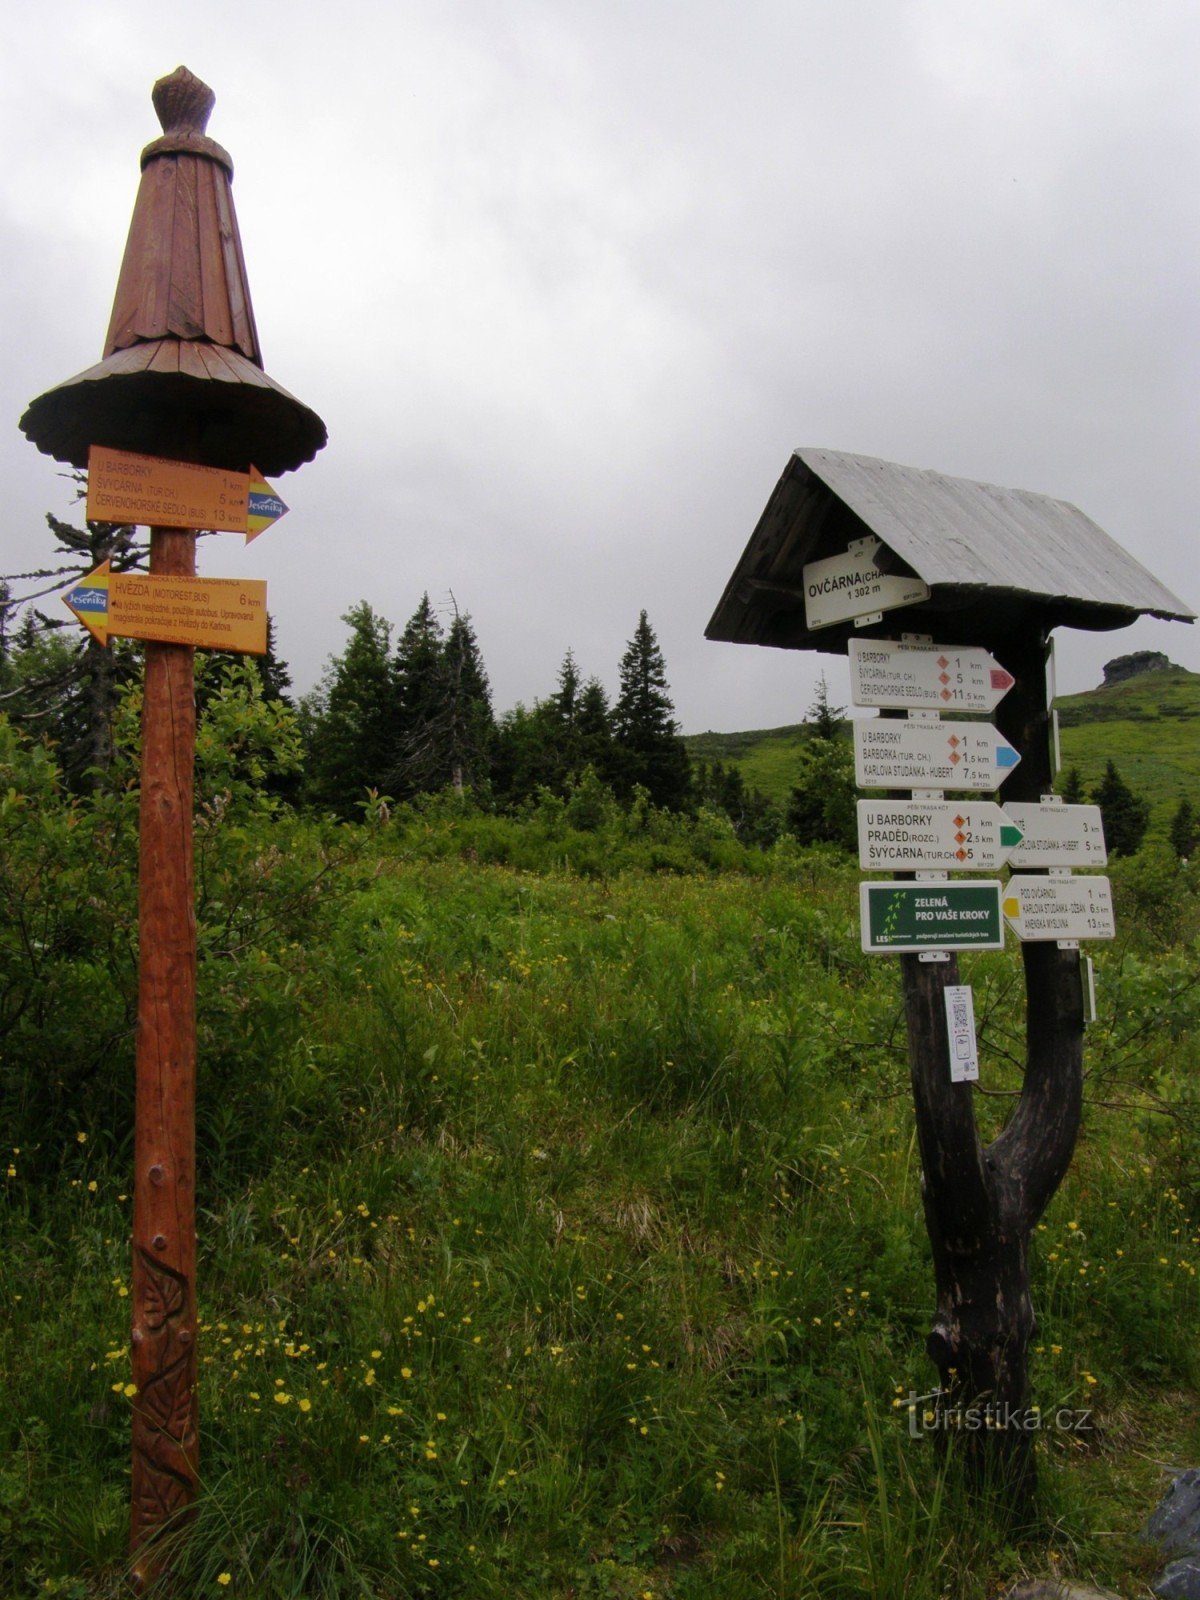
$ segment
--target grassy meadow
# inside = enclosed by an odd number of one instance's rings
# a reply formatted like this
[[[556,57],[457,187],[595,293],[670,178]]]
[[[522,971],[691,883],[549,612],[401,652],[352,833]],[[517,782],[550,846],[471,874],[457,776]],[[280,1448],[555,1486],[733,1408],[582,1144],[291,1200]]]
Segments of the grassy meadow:
[[[921,1208],[897,963],[859,952],[855,865],[831,852],[743,849],[716,816],[681,821],[646,809],[582,830],[550,799],[515,821],[440,800],[344,828],[202,804],[197,842],[200,973],[199,1205],[203,1496],[175,1591],[192,1596],[550,1597],[566,1600],[989,1596],[1023,1573],[1061,1573],[1135,1592],[1156,1569],[1133,1535],[1177,1468],[1200,1460],[1197,898],[1188,876],[1153,850],[1115,868],[1120,938],[1098,954],[1100,1016],[1088,1035],[1089,1106],[1075,1164],[1037,1234],[1035,1395],[1044,1410],[1085,1408],[1090,1426],[1041,1436],[1039,1520],[1019,1529],[966,1489],[928,1437],[910,1437],[910,1403],[935,1377],[923,1351],[934,1296]],[[125,1593],[129,1447],[128,1256],[134,989],[133,811],[127,794],[79,809],[59,797],[48,758],[12,743],[0,748],[0,1090],[7,1146],[0,1242],[0,1594],[95,1600]],[[980,1120],[998,1128],[1019,1085],[1024,1028],[1019,956],[1012,950],[962,958],[981,1029]]]

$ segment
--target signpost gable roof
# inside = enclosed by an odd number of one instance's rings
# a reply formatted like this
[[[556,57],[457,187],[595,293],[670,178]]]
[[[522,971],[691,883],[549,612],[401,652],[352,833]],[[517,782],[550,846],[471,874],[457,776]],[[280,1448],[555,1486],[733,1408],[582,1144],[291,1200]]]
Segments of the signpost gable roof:
[[[1142,614],[1192,622],[1193,612],[1075,506],[1048,497],[840,452],[808,448],[794,452],[705,632],[710,639],[845,652],[848,638],[860,633],[850,622],[810,631],[805,620],[803,574],[808,563],[843,553],[851,540],[873,536],[884,543],[877,562],[887,570],[913,573],[930,587],[930,599],[888,615],[890,631],[903,616],[906,631],[944,631],[948,612],[965,639],[998,640],[1015,624],[1037,620],[1048,629],[1057,625],[1101,630],[1125,626]]]

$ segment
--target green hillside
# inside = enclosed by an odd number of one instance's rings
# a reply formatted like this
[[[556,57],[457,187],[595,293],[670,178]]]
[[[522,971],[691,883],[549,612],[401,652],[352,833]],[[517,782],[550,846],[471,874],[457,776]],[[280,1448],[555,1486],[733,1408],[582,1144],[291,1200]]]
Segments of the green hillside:
[[[1200,675],[1181,668],[1142,674],[1122,683],[1058,700],[1063,768],[1078,767],[1088,792],[1100,780],[1106,761],[1113,760],[1127,783],[1152,803],[1152,829],[1164,829],[1181,797],[1200,802]]]
[[[784,805],[793,786],[802,748],[810,734],[804,724],[798,724],[770,730],[759,730],[728,734],[710,732],[685,738],[689,754],[694,760],[710,762],[717,761],[738,767],[748,785],[757,789],[777,804]]]
[[[1186,795],[1200,805],[1200,675],[1175,666],[1169,670],[1145,672],[1125,682],[1058,699],[1063,768],[1078,767],[1088,792],[1100,781],[1106,761],[1112,759],[1130,786],[1153,803],[1152,829],[1164,829],[1178,801]],[[782,805],[787,801],[808,732],[805,724],[727,734],[709,732],[686,739],[692,759],[737,765],[747,783]]]

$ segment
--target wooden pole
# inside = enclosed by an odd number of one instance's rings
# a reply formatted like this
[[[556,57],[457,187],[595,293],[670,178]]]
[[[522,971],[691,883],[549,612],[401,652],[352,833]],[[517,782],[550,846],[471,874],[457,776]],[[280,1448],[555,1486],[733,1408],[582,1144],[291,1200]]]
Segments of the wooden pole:
[[[1081,1118],[1083,1014],[1079,956],[1052,943],[1022,944],[1026,989],[1027,1064],[1021,1095],[1004,1129],[987,1148],[979,1140],[970,1084],[951,1084],[943,988],[957,980],[957,963],[921,964],[916,956],[901,956],[913,1092],[923,1173],[923,1200],[935,1271],[938,1304],[927,1348],[940,1374],[944,1410],[952,1416],[973,1407],[990,1419],[964,1433],[969,1465],[1004,1490],[1017,1514],[1029,1513],[1035,1482],[1034,1428],[1030,1425],[1028,1351],[1037,1326],[1029,1285],[1028,1254],[1030,1234],[1069,1168]],[[992,647],[1018,681],[996,712],[996,727],[1021,752],[1021,762],[999,798],[1036,800],[1051,787],[1050,734],[1045,691],[1046,635],[1035,626]]]
[[[198,1483],[198,1435],[195,1193],[196,961],[193,848],[195,721],[193,648],[176,644],[146,643],[142,735],[139,879],[139,968],[134,1166],[132,1371],[136,1390],[133,1420],[131,1539],[134,1584],[143,1590],[164,1567],[167,1555],[162,1536],[188,1520]],[[151,530],[150,575],[194,576],[195,533],[155,527]]]

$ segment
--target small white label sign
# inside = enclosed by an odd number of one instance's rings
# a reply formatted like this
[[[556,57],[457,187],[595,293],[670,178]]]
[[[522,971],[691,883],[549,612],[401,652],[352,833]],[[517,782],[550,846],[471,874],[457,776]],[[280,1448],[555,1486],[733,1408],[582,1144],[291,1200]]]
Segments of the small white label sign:
[[[970,985],[948,985],[944,991],[949,1049],[951,1082],[977,1081],[979,1077],[979,1068],[972,991]]]
[[[879,539],[865,538],[851,545],[845,553],[805,565],[803,571],[806,623],[811,630],[920,602],[929,597],[929,588],[922,580],[910,575],[882,573],[874,563],[881,546]]]
[[[1049,876],[1013,875],[1005,886],[1001,903],[1005,918],[1022,941],[1110,939],[1116,936],[1110,881],[1105,876]]]
[[[1024,836],[1020,844],[1010,852],[1009,863],[1012,867],[1077,868],[1103,867],[1108,861],[1099,806],[1036,802],[1010,802],[1005,805],[1006,812]]]

